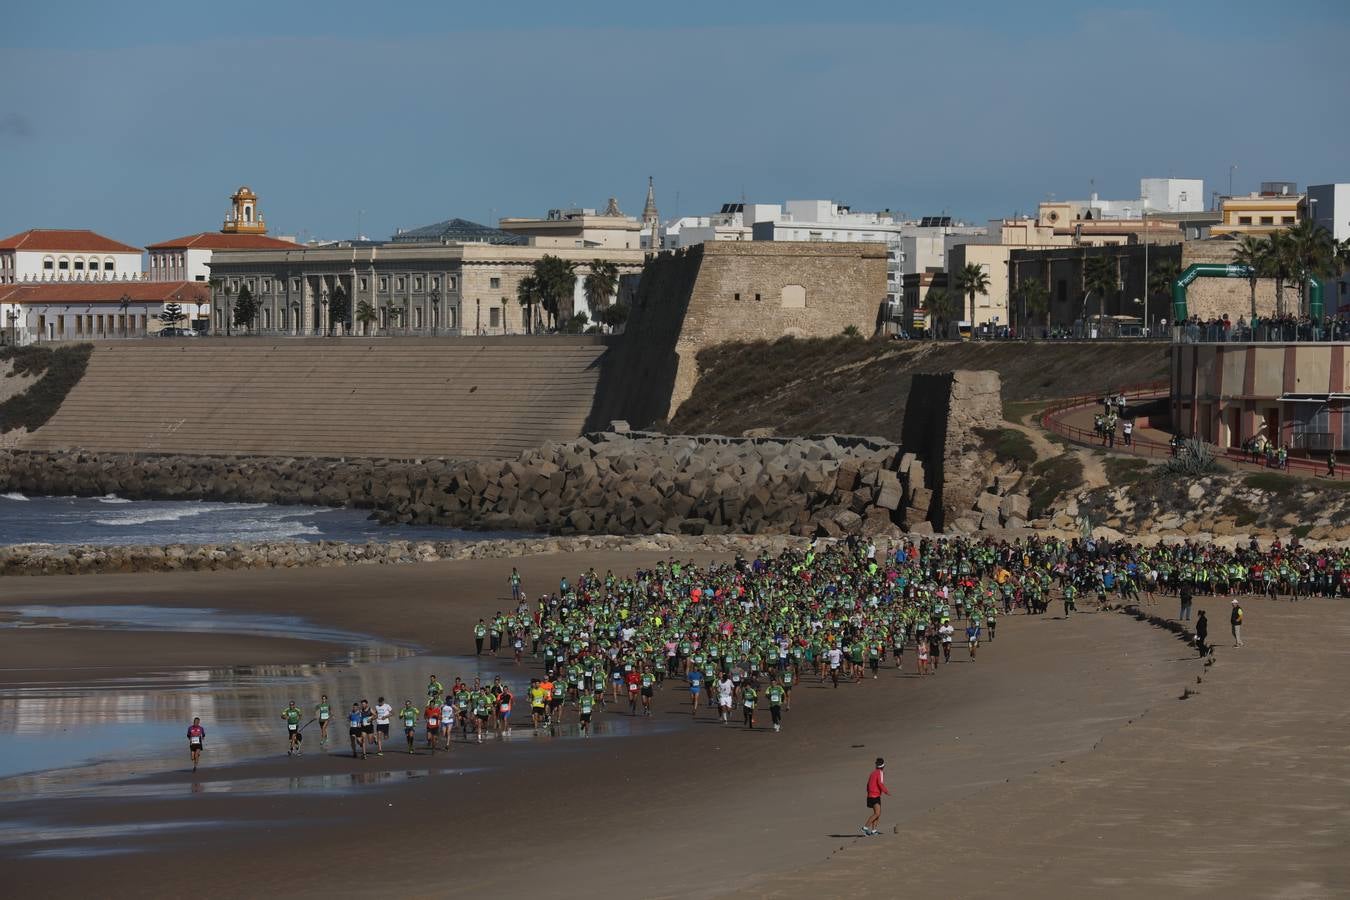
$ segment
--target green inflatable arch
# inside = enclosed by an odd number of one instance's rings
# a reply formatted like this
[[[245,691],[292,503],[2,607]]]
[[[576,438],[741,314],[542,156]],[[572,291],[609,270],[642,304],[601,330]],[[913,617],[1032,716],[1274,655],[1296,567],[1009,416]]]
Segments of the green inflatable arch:
[[[1174,322],[1181,323],[1188,319],[1187,302],[1187,289],[1192,282],[1201,277],[1238,278],[1249,279],[1251,272],[1249,267],[1241,265],[1200,263],[1189,265],[1172,284],[1172,297]],[[1312,318],[1319,319],[1324,316],[1323,286],[1319,279],[1309,276],[1309,313]]]

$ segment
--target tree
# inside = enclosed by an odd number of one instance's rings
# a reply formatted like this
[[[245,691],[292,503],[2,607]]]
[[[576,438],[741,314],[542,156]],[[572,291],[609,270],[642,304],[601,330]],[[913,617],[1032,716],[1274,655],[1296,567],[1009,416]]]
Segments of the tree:
[[[1118,278],[1115,260],[1111,257],[1103,255],[1089,258],[1084,267],[1084,284],[1086,291],[1084,298],[1084,313],[1088,296],[1095,292],[1098,299],[1098,324],[1099,330],[1104,323],[1104,304],[1107,294],[1116,290]]]
[[[584,332],[589,322],[589,318],[585,311],[578,311],[563,322],[559,330],[568,334],[579,334]]]
[[[977,295],[987,295],[990,281],[981,264],[966,263],[957,274],[954,283],[958,292],[969,300],[969,316],[968,320],[973,328],[975,323],[975,299]]]
[[[629,316],[629,308],[626,304],[612,303],[599,311],[597,318],[599,322],[613,329],[625,324]]]
[[[936,326],[938,322],[947,325],[959,314],[958,308],[960,304],[959,298],[944,288],[937,287],[929,290],[925,300],[925,308],[927,312],[928,324],[932,336],[935,340],[942,329]]]
[[[1251,235],[1243,235],[1235,249],[1232,259],[1233,264],[1246,267],[1247,271],[1246,279],[1249,285],[1250,297],[1250,313],[1253,324],[1257,318],[1256,293],[1258,281],[1267,266],[1266,258],[1269,248],[1266,242]]]
[[[1047,334],[1049,330],[1050,292],[1041,281],[1033,279],[1019,283],[1017,291],[1023,312],[1024,328],[1026,321],[1044,317]]]
[[[526,333],[533,333],[535,318],[535,307],[541,300],[538,278],[534,275],[527,275],[521,279],[517,286],[517,299],[520,305],[527,310],[526,323]]]
[[[1265,242],[1266,251],[1263,256],[1262,274],[1275,280],[1276,296],[1276,316],[1285,316],[1284,290],[1286,282],[1291,278],[1296,270],[1293,247],[1285,231],[1277,231],[1270,234]]]
[[[619,274],[615,264],[599,260],[593,260],[590,269],[583,282],[583,290],[590,308],[597,312],[608,306],[617,289]]]
[[[342,324],[346,332],[350,330],[352,312],[350,299],[342,285],[338,283],[329,299],[329,332],[331,333],[335,325]]]
[[[1151,307],[1152,298],[1160,294],[1170,296],[1172,285],[1180,275],[1180,265],[1175,261],[1168,259],[1160,261],[1153,265],[1148,275],[1147,291],[1144,301],[1144,310],[1146,325],[1149,318],[1149,311]]]
[[[171,301],[166,303],[163,310],[158,316],[165,328],[175,328],[186,316],[180,304],[175,301]]]
[[[575,264],[552,255],[545,255],[535,263],[533,275],[537,283],[541,306],[549,317],[551,329],[557,330],[564,302],[573,296],[576,283]]]
[[[233,325],[241,327],[248,327],[251,331],[258,312],[258,303],[254,298],[247,284],[241,285],[233,307]]]
[[[1336,243],[1330,232],[1322,226],[1306,218],[1284,232],[1288,243],[1293,273],[1299,279],[1301,312],[1310,312],[1308,305],[1309,278],[1331,276],[1335,270]]]
[[[369,334],[371,328],[378,320],[378,314],[374,306],[368,300],[362,300],[357,304],[355,316],[356,321],[362,325],[362,330],[364,334]]]

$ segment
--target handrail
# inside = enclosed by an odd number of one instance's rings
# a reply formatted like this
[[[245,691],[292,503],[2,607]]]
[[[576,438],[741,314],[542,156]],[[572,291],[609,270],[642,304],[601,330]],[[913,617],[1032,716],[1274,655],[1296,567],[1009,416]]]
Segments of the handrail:
[[[1054,403],[1043,411],[1039,421],[1042,427],[1069,440],[1089,446],[1096,446],[1101,436],[1095,431],[1064,423],[1057,416],[1069,411],[1097,405],[1106,395],[1081,394]],[[1135,432],[1129,446],[1118,440],[1112,448],[1113,452],[1151,458],[1172,456],[1172,444],[1152,440]],[[1263,461],[1253,460],[1248,452],[1204,442],[1216,458],[1242,471],[1249,470],[1255,472],[1273,470]],[[1110,396],[1123,394],[1126,398],[1159,397],[1170,391],[1170,381],[1158,381],[1146,384],[1134,385],[1111,392]],[[1324,476],[1326,465],[1314,460],[1288,457],[1283,468],[1274,471],[1297,472],[1305,477]],[[1350,479],[1350,466],[1338,466],[1334,480],[1342,481]]]

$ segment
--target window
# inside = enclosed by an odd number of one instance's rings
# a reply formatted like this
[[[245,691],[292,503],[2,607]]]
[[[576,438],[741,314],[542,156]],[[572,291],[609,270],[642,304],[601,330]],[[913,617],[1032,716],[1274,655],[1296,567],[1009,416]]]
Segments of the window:
[[[449,276],[447,283],[448,290],[452,291],[456,290],[457,279],[453,276]]]
[[[195,276],[195,280],[199,282],[203,282],[207,280],[205,275],[199,275],[201,274]]]
[[[492,277],[489,281],[489,285],[490,289],[500,289],[500,283],[501,281],[499,277]]]
[[[423,290],[423,279],[420,275],[414,278],[414,289],[419,292]]]
[[[239,280],[236,278],[232,278],[230,281],[230,288],[231,292],[237,292],[239,287]]]
[[[262,283],[263,286],[262,289],[264,293],[270,293],[272,289],[272,284],[270,279],[264,279]]]
[[[740,293],[735,293],[734,296],[734,301],[740,301],[741,297]]]
[[[84,260],[77,257],[74,261],[74,271],[84,271]]]
[[[489,311],[489,323],[490,327],[495,328],[499,327],[499,317],[500,309],[494,306]]]
[[[47,271],[53,270],[55,266],[55,262],[52,258],[48,257],[43,260],[43,269]]]
[[[115,267],[115,262],[111,259],[105,259],[103,265],[104,271],[114,271]]]
[[[397,291],[406,291],[406,278],[401,276],[397,280]]]
[[[439,289],[441,286],[441,280],[439,276],[433,276],[431,279],[431,289]]]
[[[1293,224],[1295,220],[1293,216],[1283,216],[1281,220],[1282,224]]]
[[[1239,216],[1239,225],[1248,225],[1252,224],[1252,216]]]
[[[1329,416],[1329,406],[1325,403],[1302,402],[1292,404],[1295,408],[1293,412],[1293,445],[1294,449],[1317,450],[1326,450],[1329,442],[1330,421]]]
[[[301,285],[301,279],[295,277],[292,281],[292,290],[296,292],[300,291]]]
[[[1262,216],[1260,219],[1260,223],[1263,225],[1274,225],[1274,216]]]
[[[359,280],[359,290],[363,292],[368,291],[368,279],[365,277],[361,277]]]
[[[61,258],[58,263],[59,270],[64,271],[68,270],[70,265],[68,258]]]
[[[382,275],[379,279],[379,291],[388,291],[388,278]]]

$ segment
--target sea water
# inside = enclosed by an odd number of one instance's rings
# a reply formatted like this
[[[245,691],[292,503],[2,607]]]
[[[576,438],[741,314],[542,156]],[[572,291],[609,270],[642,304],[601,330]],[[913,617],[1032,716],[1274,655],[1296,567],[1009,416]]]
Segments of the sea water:
[[[337,541],[356,542],[402,540],[474,540],[506,536],[501,533],[465,531],[441,526],[381,525],[361,510],[307,506],[199,501],[132,501],[112,496],[93,498],[59,497],[28,497],[19,493],[0,494],[0,545],[30,543],[108,545],[190,543],[243,543],[281,541]]]

